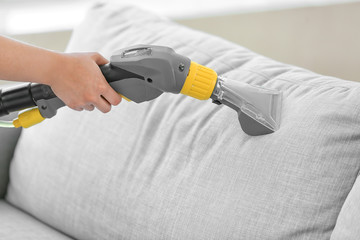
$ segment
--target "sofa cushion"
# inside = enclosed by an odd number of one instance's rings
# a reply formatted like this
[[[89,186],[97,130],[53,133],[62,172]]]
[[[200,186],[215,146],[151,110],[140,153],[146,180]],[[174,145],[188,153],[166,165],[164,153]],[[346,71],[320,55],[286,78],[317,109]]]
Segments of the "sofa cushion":
[[[70,240],[70,238],[63,234],[55,230],[50,227],[11,205],[4,200],[0,200],[0,239],[13,240],[50,240]]]
[[[283,90],[282,124],[279,131],[269,135],[254,137],[246,135],[240,128],[236,113],[229,108],[179,95],[164,94],[153,101],[141,104],[124,101],[109,114],[97,112],[76,112],[64,107],[54,118],[23,132],[11,168],[11,181],[7,197],[10,202],[34,215],[43,221],[78,239],[329,239],[340,210],[357,176],[360,165],[359,84],[316,74],[306,70],[274,61],[217,37],[186,28],[163,18],[132,7],[101,3],[91,10],[84,21],[74,32],[68,51],[99,51],[108,58],[117,49],[137,44],[152,44],[169,46],[195,61],[213,68],[219,73],[236,80]]]
[[[13,129],[5,128],[0,128],[0,199],[4,197],[5,195],[9,179],[9,168],[11,159],[12,159],[15,148],[21,131],[21,129],[17,129],[11,128]],[[15,114],[11,114],[11,115],[4,117],[1,118],[0,121],[8,121],[15,118],[16,116]]]
[[[360,176],[358,176],[356,181],[345,202],[341,210],[334,230],[331,236],[331,240],[358,240],[360,237]]]

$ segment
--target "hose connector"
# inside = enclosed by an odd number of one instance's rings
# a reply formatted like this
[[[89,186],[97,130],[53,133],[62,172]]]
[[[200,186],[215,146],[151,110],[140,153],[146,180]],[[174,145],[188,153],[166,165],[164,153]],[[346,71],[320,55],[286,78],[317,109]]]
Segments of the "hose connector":
[[[181,93],[195,98],[200,100],[204,100],[209,99],[212,94],[217,81],[217,74],[214,70],[204,66],[192,61],[190,66],[188,75],[180,92]]]
[[[45,119],[40,113],[39,109],[38,108],[34,108],[27,111],[23,112],[18,115],[18,118],[13,121],[13,125],[17,128],[21,127],[26,128],[30,127],[41,122]]]

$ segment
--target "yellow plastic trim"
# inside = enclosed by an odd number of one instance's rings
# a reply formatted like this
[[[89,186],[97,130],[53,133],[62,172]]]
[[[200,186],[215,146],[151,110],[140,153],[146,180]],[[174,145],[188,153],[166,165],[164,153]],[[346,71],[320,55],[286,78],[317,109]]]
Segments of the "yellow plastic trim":
[[[124,99],[129,102],[133,101],[123,95],[119,93],[120,96]]]
[[[22,127],[27,128],[32,126],[41,122],[45,119],[40,113],[39,109],[37,108],[33,108],[18,115],[18,118],[13,121],[13,125],[17,128]]]
[[[201,65],[197,63],[192,61],[190,66],[188,75],[181,91],[182,94],[190,96],[200,100],[204,100],[209,99],[215,87],[217,80],[217,73],[212,69]]]

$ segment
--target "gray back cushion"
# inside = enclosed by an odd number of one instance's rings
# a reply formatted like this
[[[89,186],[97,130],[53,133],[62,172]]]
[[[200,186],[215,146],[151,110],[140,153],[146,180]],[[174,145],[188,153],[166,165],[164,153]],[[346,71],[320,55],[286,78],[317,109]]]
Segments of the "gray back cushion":
[[[50,225],[78,239],[328,239],[335,225],[338,214],[354,182],[360,167],[359,84],[323,76],[260,56],[244,48],[215,37],[180,26],[162,18],[132,7],[121,7],[114,5],[97,5],[87,16],[84,23],[75,30],[68,51],[99,51],[107,57],[117,49],[141,43],[169,46],[195,61],[213,68],[219,73],[236,80],[278,89],[284,93],[281,129],[274,134],[256,137],[251,137],[243,133],[239,125],[236,113],[229,108],[179,95],[164,94],[152,102],[140,104],[124,101],[109,114],[102,114],[98,112],[77,112],[64,108],[52,119],[25,131],[20,140],[11,169],[11,183],[7,198],[11,203],[29,212]]]
[[[16,146],[21,130],[22,129],[6,128],[0,128],[0,199],[4,197],[5,195],[8,184],[9,178],[9,170],[10,162],[13,156],[14,150]],[[10,115],[11,116],[3,117],[0,120],[1,121],[8,121],[16,117],[15,113]]]

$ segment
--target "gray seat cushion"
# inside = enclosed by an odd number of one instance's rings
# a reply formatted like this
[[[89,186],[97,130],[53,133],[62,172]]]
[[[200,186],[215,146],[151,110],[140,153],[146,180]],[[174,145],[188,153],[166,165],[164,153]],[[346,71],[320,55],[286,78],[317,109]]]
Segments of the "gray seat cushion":
[[[75,30],[68,51],[99,51],[108,57],[117,49],[141,43],[169,46],[195,61],[213,68],[219,73],[236,80],[278,89],[284,93],[281,129],[274,134],[256,137],[246,136],[239,126],[236,113],[225,107],[179,95],[164,94],[152,102],[137,104],[124,101],[110,113],[105,115],[98,112],[76,112],[65,108],[59,111],[57,116],[23,132],[11,168],[11,180],[7,198],[12,203],[29,212],[48,224],[78,239],[305,239],[329,239],[342,205],[354,183],[360,167],[359,84],[317,74],[260,56],[244,48],[215,37],[180,26],[162,18],[132,7],[122,7],[111,5],[96,5],[87,16],[84,23]]]
[[[29,215],[19,210],[3,200],[0,200],[0,239],[13,240],[70,240],[70,238],[41,222]]]

